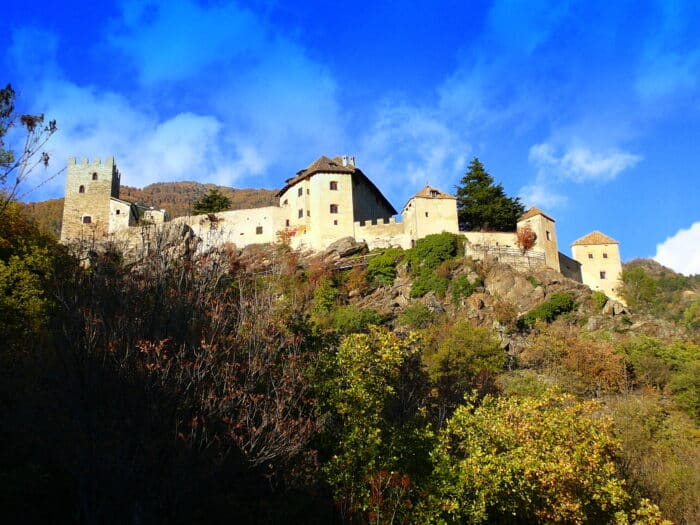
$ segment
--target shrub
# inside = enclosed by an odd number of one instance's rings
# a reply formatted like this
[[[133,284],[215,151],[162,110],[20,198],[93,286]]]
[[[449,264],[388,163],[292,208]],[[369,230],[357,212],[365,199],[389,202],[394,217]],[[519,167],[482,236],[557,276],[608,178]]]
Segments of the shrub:
[[[431,311],[428,307],[422,304],[416,304],[406,308],[399,316],[399,323],[403,325],[418,329],[426,328],[435,322],[437,317],[435,313]]]
[[[608,298],[604,292],[600,291],[594,291],[592,294],[592,298],[594,305],[596,309],[600,310],[604,307],[608,300]]]
[[[527,281],[535,288],[539,287],[542,283],[535,277],[531,275],[528,275],[526,278]]]
[[[443,298],[449,286],[449,281],[447,278],[441,277],[432,272],[425,271],[418,276],[413,282],[411,288],[410,297],[415,298],[423,297],[427,292],[432,291],[439,296]]]
[[[483,279],[477,277],[472,283],[466,275],[463,275],[456,278],[452,281],[452,298],[455,305],[457,305],[462,297],[468,297],[474,292],[477,287],[483,286]]]
[[[443,232],[443,233],[429,235],[417,241],[415,247],[407,251],[407,257],[415,274],[419,273],[423,269],[435,270],[442,262],[452,259],[461,253],[461,247],[460,236],[451,233]]]
[[[341,334],[366,333],[370,325],[381,325],[383,321],[382,315],[372,309],[365,309],[352,305],[338,307],[333,313],[331,323],[334,329]]]
[[[556,293],[551,295],[550,299],[535,307],[522,318],[522,322],[526,325],[531,326],[535,324],[536,320],[542,320],[550,323],[562,314],[572,311],[577,306],[572,295],[568,293]]]
[[[397,260],[405,253],[399,248],[390,248],[385,250],[380,254],[370,259],[367,268],[367,277],[372,283],[385,285],[389,285],[393,283],[397,275],[396,266]]]

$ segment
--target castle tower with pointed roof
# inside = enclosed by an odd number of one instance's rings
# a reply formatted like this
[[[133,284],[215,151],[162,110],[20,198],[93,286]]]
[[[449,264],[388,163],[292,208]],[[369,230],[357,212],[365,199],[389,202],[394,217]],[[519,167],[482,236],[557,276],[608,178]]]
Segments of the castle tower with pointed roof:
[[[536,240],[533,248],[544,252],[546,266],[560,272],[559,253],[555,225],[555,220],[538,208],[533,206],[520,217],[517,224],[517,229],[526,228],[530,228],[536,235]]]
[[[413,244],[416,240],[431,234],[436,234],[444,232],[459,233],[458,224],[456,198],[430,185],[427,185],[408,200],[402,211],[402,215],[405,231]]]
[[[581,264],[582,281],[592,289],[603,291],[607,296],[619,301],[623,301],[617,292],[622,267],[618,241],[611,238],[598,231],[594,231],[578,239],[572,245],[572,257]]]

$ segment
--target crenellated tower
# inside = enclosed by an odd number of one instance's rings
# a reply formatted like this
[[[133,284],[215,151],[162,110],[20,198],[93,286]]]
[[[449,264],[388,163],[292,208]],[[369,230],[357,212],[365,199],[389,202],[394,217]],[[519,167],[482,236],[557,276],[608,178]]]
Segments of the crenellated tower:
[[[83,239],[104,239],[110,231],[111,198],[119,199],[120,175],[113,157],[107,157],[103,162],[98,158],[91,163],[85,158],[79,163],[72,157],[68,158],[65,196],[61,236],[61,242],[65,243]]]

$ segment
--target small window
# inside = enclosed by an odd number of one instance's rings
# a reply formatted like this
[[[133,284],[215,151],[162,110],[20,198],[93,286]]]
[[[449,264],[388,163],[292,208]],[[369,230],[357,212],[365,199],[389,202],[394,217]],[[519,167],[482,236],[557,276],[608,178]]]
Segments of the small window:
[[[589,259],[593,259],[593,255],[592,253],[588,253],[588,257]]]
[[[308,196],[310,193],[310,189],[307,188],[306,193]]]
[[[298,218],[303,218],[304,212],[303,214],[303,209],[299,209],[298,212]]]
[[[606,279],[606,273],[605,271],[601,271],[599,272],[600,278],[601,279]]]
[[[117,214],[115,215],[120,215],[120,211],[122,210],[117,209],[115,213]]]
[[[337,214],[338,212],[338,205],[336,204],[330,204],[330,213],[333,214]]]
[[[263,232],[263,227],[261,226],[257,226],[256,229],[256,233],[257,235],[261,235]]]
[[[91,216],[83,216],[82,221],[85,224],[91,224]]]
[[[607,253],[603,253],[602,255],[604,259],[607,259],[608,258],[608,254]]]
[[[334,190],[334,191],[338,190],[338,185],[337,181],[330,181],[330,190]]]
[[[307,213],[307,217],[310,217],[310,210],[307,210],[306,215]]]
[[[286,219],[285,224],[286,227],[289,227],[290,225],[290,220],[288,219]]]
[[[93,181],[98,180],[98,174],[95,172],[93,172],[92,175],[92,179]]]
[[[338,220],[334,220],[333,223],[336,227],[338,224]]]
[[[286,199],[283,201],[283,205],[286,205],[284,206],[288,205],[288,199]]]
[[[82,184],[79,188],[79,193],[85,193],[85,186],[83,185]]]
[[[429,212],[425,212],[425,217],[428,217],[429,216]]]
[[[551,239],[551,235],[549,231],[546,231],[546,240],[550,241]]]
[[[298,188],[298,196],[302,196],[303,194],[303,188],[299,187],[301,188]]]

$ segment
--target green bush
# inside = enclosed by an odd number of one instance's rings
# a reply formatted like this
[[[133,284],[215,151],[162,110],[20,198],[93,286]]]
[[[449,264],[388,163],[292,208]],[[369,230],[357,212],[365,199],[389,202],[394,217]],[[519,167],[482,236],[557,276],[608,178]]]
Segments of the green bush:
[[[420,274],[424,269],[434,270],[443,262],[454,258],[461,253],[462,249],[461,237],[451,233],[444,232],[442,233],[429,235],[421,239],[417,240],[415,247],[407,251],[407,258],[414,274]]]
[[[426,328],[435,322],[437,317],[435,313],[431,311],[428,307],[422,304],[416,304],[406,308],[400,315],[398,320],[401,325],[403,325],[418,329]]]
[[[418,276],[413,282],[411,288],[410,297],[415,298],[423,297],[428,291],[433,291],[437,296],[444,297],[445,294],[449,286],[449,281],[446,277],[441,277],[432,272],[428,272],[426,271]]]
[[[458,304],[461,298],[470,296],[474,292],[477,287],[483,286],[483,278],[478,277],[471,283],[467,275],[463,275],[456,278],[452,281],[452,297],[454,304]]]
[[[568,293],[556,293],[551,295],[550,299],[542,303],[534,308],[523,317],[521,321],[526,325],[530,326],[534,325],[537,320],[543,320],[547,322],[551,322],[561,315],[571,311],[577,306],[572,295]]]
[[[331,323],[333,328],[338,332],[342,334],[361,333],[367,333],[369,325],[381,325],[383,321],[382,315],[372,309],[365,309],[350,305],[338,307],[333,313]]]
[[[592,299],[596,309],[600,310],[604,307],[608,300],[608,298],[604,292],[600,291],[594,291],[592,294]]]
[[[535,277],[531,275],[530,275],[526,277],[526,278],[531,285],[535,288],[539,287],[542,283]]]
[[[397,274],[396,267],[397,260],[405,253],[401,248],[390,248],[385,250],[380,254],[370,259],[367,268],[367,276],[370,282],[377,284],[381,284],[388,285],[393,284]]]

